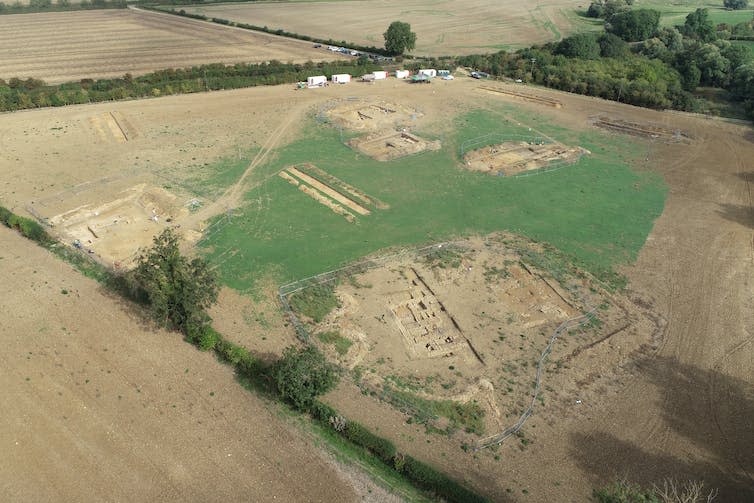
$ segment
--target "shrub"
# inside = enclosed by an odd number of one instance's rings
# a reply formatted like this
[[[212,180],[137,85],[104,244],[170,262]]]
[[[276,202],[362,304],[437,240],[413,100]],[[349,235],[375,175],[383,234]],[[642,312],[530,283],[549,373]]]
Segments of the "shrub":
[[[615,14],[609,18],[610,30],[619,37],[630,42],[643,40],[652,36],[657,30],[659,26],[660,12],[652,9],[635,9],[637,10],[622,11]]]
[[[313,417],[323,422],[328,422],[330,417],[334,417],[338,416],[338,412],[333,408],[328,405],[321,402],[317,400],[313,400],[309,407],[309,411]]]
[[[316,348],[310,346],[302,349],[290,347],[285,350],[281,359],[274,370],[274,380],[281,395],[299,409],[304,410],[308,409],[316,397],[332,389],[337,383],[338,377],[335,369]]]
[[[439,496],[450,502],[466,503],[483,502],[487,500],[466,488],[454,480],[430,466],[408,455],[404,455],[403,468],[403,473],[418,485],[433,492]]]
[[[365,448],[383,461],[388,464],[392,464],[397,452],[393,443],[372,433],[360,424],[349,420],[343,433],[349,440],[358,445]]]
[[[11,227],[10,222],[10,220],[13,215],[11,211],[4,207],[0,206],[0,222],[1,222],[8,227]]]
[[[600,46],[597,41],[596,37],[592,34],[588,34],[584,33],[571,36],[564,39],[558,44],[556,52],[565,56],[584,59],[597,59],[600,55]]]
[[[725,8],[736,10],[746,9],[748,6],[748,0],[723,0],[723,4]]]
[[[16,215],[6,208],[0,206],[0,221],[6,226],[17,230],[25,237],[43,245],[51,243],[53,240],[43,227],[34,220]]]

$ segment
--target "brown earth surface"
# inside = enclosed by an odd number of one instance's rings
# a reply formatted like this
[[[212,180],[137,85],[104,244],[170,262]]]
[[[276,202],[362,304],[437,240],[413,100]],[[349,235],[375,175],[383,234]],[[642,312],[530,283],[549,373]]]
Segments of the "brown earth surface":
[[[312,446],[312,440],[286,421],[273,406],[240,387],[229,367],[219,364],[210,353],[202,353],[181,340],[179,335],[152,328],[123,303],[49,253],[5,227],[0,227],[0,319],[1,405],[5,427],[0,434],[0,501],[353,501],[393,499],[351,467],[343,467]]]
[[[33,77],[51,83],[74,81],[84,78],[105,78],[120,77],[127,73],[136,75],[167,68],[179,68],[210,63],[259,63],[275,59],[284,62],[328,61],[346,57],[314,49],[306,42],[184,18],[167,14],[131,9],[103,10],[7,15],[0,16],[0,78],[8,79],[12,77],[26,78]]]
[[[278,29],[325,39],[342,40],[368,46],[384,47],[383,33],[395,19],[410,23],[413,31],[417,33],[417,46],[414,53],[422,55],[458,55],[497,51],[510,46],[525,46],[557,40],[574,29],[574,9],[585,4],[572,0],[556,0],[549,2],[528,2],[521,0],[385,0],[377,2],[369,0],[356,1],[270,2],[181,7],[187,11],[225,19]]]
[[[155,181],[154,173],[188,171],[237,152],[239,145],[256,147],[274,157],[276,148],[297,135],[299,120],[283,127],[289,117],[302,117],[313,105],[357,95],[408,105],[421,111],[427,120],[442,125],[456,112],[507,102],[544,121],[579,131],[591,131],[595,115],[682,131],[694,139],[692,144],[670,144],[648,140],[650,157],[633,167],[660,172],[669,188],[666,205],[636,263],[624,270],[630,281],[628,295],[636,304],[649,306],[665,329],[660,338],[639,334],[648,347],[639,358],[624,359],[619,366],[604,368],[601,354],[637,340],[627,332],[613,339],[613,346],[600,345],[582,352],[572,365],[581,375],[582,386],[545,397],[546,405],[536,409],[525,430],[532,442],[522,450],[518,440],[505,444],[496,452],[464,453],[457,439],[434,435],[424,438],[422,428],[406,424],[406,416],[364,395],[356,387],[345,384],[329,397],[344,413],[376,429],[419,458],[429,461],[501,501],[585,501],[593,489],[621,475],[648,484],[669,476],[700,479],[721,490],[719,501],[739,502],[752,499],[754,431],[749,423],[754,411],[752,332],[754,325],[754,219],[751,190],[754,137],[751,127],[683,114],[652,111],[586,97],[523,86],[502,86],[563,102],[562,110],[529,103],[513,97],[476,92],[479,83],[462,77],[451,82],[438,81],[429,86],[409,86],[390,80],[371,85],[353,84],[299,92],[284,86],[4,114],[0,123],[0,200],[22,212],[26,205],[89,180],[118,175],[128,169]],[[272,294],[255,310],[253,301],[228,293],[213,313],[219,327],[254,350],[276,353],[294,338],[289,328],[280,328]],[[141,133],[136,140],[124,142],[100,142],[89,125],[89,118],[110,111],[121,112]],[[245,181],[231,191],[236,195],[258,182],[252,167]],[[118,193],[102,184],[100,199],[113,200]],[[265,326],[271,326],[275,337],[264,339]]]
[[[754,431],[749,420],[754,413],[754,332],[754,210],[751,186],[754,182],[750,159],[754,158],[754,134],[751,127],[669,112],[657,112],[596,99],[539,89],[535,92],[564,102],[566,113],[530,105],[519,105],[541,113],[544,119],[578,130],[590,126],[589,115],[599,112],[631,122],[665,126],[670,130],[681,129],[695,138],[693,145],[653,143],[652,154],[636,169],[649,169],[660,173],[670,188],[666,205],[636,263],[623,271],[629,278],[629,296],[637,303],[653,307],[665,328],[657,342],[647,336],[646,344],[659,342],[656,349],[608,370],[600,367],[599,347],[582,352],[578,364],[584,374],[582,388],[547,397],[549,405],[536,409],[524,430],[532,443],[524,447],[517,439],[504,443],[499,450],[473,456],[459,452],[458,442],[435,436],[425,444],[421,427],[405,424],[405,416],[374,400],[363,400],[357,387],[345,384],[330,397],[333,403],[355,418],[382,430],[397,443],[502,501],[585,501],[593,489],[621,477],[651,485],[669,477],[681,480],[698,479],[719,490],[718,501],[740,502],[754,499]]]

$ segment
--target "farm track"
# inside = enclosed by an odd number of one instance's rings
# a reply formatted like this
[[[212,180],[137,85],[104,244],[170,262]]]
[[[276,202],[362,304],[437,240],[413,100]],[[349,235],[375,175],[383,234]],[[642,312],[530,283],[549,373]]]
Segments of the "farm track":
[[[122,10],[88,11],[0,16],[0,77],[39,78],[52,83],[89,78],[102,78],[120,76],[126,73],[137,75],[160,69],[191,66],[209,63],[262,62],[273,59],[296,62],[317,61],[342,57],[313,49],[308,43],[150,11],[130,9]]]

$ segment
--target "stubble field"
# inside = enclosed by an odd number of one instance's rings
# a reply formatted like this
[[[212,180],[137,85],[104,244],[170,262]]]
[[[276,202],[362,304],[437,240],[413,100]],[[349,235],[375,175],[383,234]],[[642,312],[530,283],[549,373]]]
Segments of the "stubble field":
[[[315,50],[308,43],[250,31],[229,28],[171,15],[131,9],[9,15],[0,16],[0,78],[8,79],[12,77],[41,79],[50,83],[73,81],[85,78],[104,78],[119,77],[127,73],[137,75],[160,69],[185,67],[210,63],[264,62],[275,59],[284,62],[296,62],[332,60],[340,56]]]
[[[379,2],[359,0],[353,1],[258,3],[184,7],[187,11],[242,22],[329,39],[340,40],[381,47],[385,43],[382,35],[392,21],[399,20],[410,23],[417,36],[417,45],[415,53],[425,55],[459,55],[482,52],[491,52],[505,48],[525,46],[559,39],[573,30],[574,10],[580,3],[574,0],[557,0],[545,4],[513,0],[498,1],[484,0],[463,1],[459,0],[412,0],[408,1],[390,0]]]

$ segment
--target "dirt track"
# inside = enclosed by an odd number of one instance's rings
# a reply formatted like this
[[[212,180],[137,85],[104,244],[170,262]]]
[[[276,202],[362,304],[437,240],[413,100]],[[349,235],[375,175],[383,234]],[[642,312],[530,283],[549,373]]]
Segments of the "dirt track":
[[[331,60],[341,57],[330,52],[313,49],[309,43],[160,13],[131,9],[8,15],[0,16],[0,78],[39,78],[51,83],[71,81],[86,78],[102,78],[119,77],[129,72],[136,75],[167,68],[179,68],[210,63],[262,62],[272,60],[297,62]]]
[[[227,367],[182,341],[177,334],[153,330],[132,314],[127,307],[62,262],[5,227],[0,227],[0,363],[2,367],[0,405],[5,426],[0,433],[0,501],[362,501],[352,485],[360,478],[342,474],[341,467],[318,452],[304,436],[274,414],[269,405],[240,387]],[[386,495],[368,483],[373,499]]]

